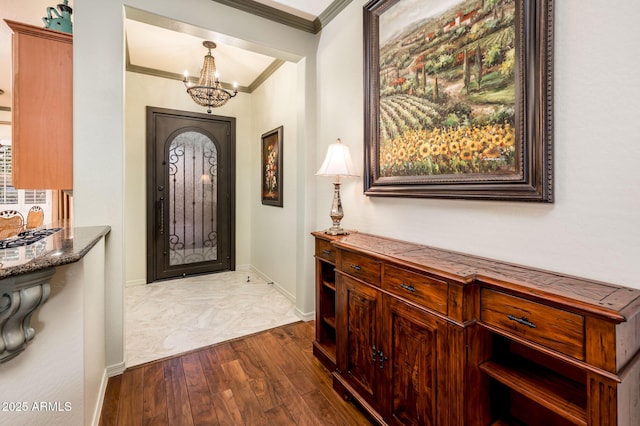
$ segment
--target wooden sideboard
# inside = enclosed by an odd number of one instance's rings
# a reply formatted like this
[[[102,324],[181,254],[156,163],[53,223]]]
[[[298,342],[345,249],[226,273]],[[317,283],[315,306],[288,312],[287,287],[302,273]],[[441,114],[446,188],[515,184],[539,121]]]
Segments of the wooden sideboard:
[[[314,354],[332,372],[334,390],[358,403],[378,424],[475,426],[502,425],[637,425],[640,418],[640,290],[565,275],[361,233],[336,237],[314,232],[316,244],[316,338],[313,344]]]

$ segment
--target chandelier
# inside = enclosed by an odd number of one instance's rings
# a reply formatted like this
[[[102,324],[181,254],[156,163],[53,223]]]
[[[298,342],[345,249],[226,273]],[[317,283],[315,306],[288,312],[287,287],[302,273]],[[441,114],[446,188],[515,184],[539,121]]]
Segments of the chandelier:
[[[213,108],[223,106],[231,98],[237,95],[237,86],[234,82],[234,88],[233,92],[224,89],[219,81],[214,58],[211,53],[212,49],[216,48],[216,44],[211,41],[204,41],[203,46],[208,49],[208,53],[204,58],[204,62],[197,85],[192,85],[188,78],[188,74],[185,70],[183,82],[187,88],[187,92],[198,105],[208,107],[207,112],[211,114]]]

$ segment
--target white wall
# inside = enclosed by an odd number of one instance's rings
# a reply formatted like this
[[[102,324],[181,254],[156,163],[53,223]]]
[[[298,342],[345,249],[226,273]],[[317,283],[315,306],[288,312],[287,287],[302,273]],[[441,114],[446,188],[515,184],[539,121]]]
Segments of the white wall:
[[[125,86],[123,25],[124,1],[110,1],[86,0],[74,6],[74,195],[75,221],[77,225],[109,224],[112,228],[106,248],[106,291],[107,363],[111,366],[110,373],[116,373],[124,367],[124,306],[123,299],[126,276],[125,271],[127,247],[125,243],[125,204],[126,185],[130,182],[125,176]],[[302,111],[298,109],[298,132],[304,136],[306,144],[313,146],[315,142],[315,106],[309,103],[313,96],[316,69],[314,59],[318,37],[210,1],[186,0],[179,2],[160,2],[153,0],[130,0],[126,5],[263,46],[266,52],[291,61],[308,57],[304,70],[305,84],[301,88],[312,95],[304,98]],[[296,256],[308,260],[301,275],[312,278],[310,270],[313,253],[305,235],[313,225],[304,220],[305,232],[296,230],[299,249]],[[304,304],[303,311],[307,312],[313,290],[307,290],[308,294],[296,297]],[[298,201],[305,207],[313,205],[313,201]],[[305,184],[314,185],[303,173]],[[313,284],[304,282],[307,288]],[[251,214],[247,211],[238,214]]]
[[[362,177],[343,184],[342,197],[345,214],[343,225],[352,229],[615,283],[640,288],[636,265],[640,256],[640,227],[638,223],[640,208],[640,123],[637,105],[640,98],[640,80],[635,76],[640,66],[640,58],[631,52],[640,52],[640,3],[632,0],[614,2],[555,1],[555,204],[547,204],[454,200],[375,198],[363,196]],[[350,146],[355,163],[362,165],[363,151],[362,7],[367,1],[355,0],[322,31],[318,56],[319,113],[317,158],[320,162],[327,145],[338,137]],[[328,224],[327,213],[322,207],[330,204],[331,184],[319,182],[317,218],[318,224]]]
[[[105,225],[111,226],[109,241],[106,245],[105,273],[106,361],[111,373],[122,370],[124,366],[124,335],[123,292],[125,280],[124,259],[124,91],[124,65],[122,6],[119,2],[108,2],[88,1],[74,7],[74,154],[74,221],[76,226]]]
[[[181,81],[172,80],[135,73],[127,72],[125,98],[125,223],[126,281],[129,285],[146,283],[146,106],[165,108],[206,113],[206,108],[196,105],[187,94]],[[240,93],[225,105],[212,111],[214,115],[232,117],[236,119],[236,265],[250,264],[250,216],[251,192],[253,181],[247,171],[252,169],[252,152],[255,148],[255,137],[252,131],[253,123],[251,94]]]
[[[237,266],[250,265],[271,281],[292,300],[296,299],[296,281],[298,241],[291,227],[298,219],[298,151],[297,146],[306,142],[298,133],[298,110],[304,108],[297,101],[300,84],[299,65],[288,61],[251,94],[241,93],[226,105],[213,111],[217,115],[236,117],[236,262]],[[186,94],[182,82],[130,72],[126,72],[125,87],[125,261],[127,286],[146,283],[146,105],[204,113],[204,108],[198,106]],[[260,154],[261,134],[284,125],[284,186],[284,208],[262,205],[260,196],[261,174]]]
[[[51,292],[48,300],[33,315],[31,323],[36,335],[23,352],[11,360],[0,365],[0,393],[2,402],[26,402],[27,411],[11,410],[0,412],[0,425],[12,426],[19,425],[85,425],[96,424],[102,401],[102,392],[106,384],[105,363],[104,306],[104,239],[101,239],[79,262],[58,267],[50,282]],[[33,409],[42,402],[49,404],[47,409]]]
[[[82,277],[81,284],[83,288],[83,327],[84,395],[84,425],[97,424],[101,413],[102,402],[107,381],[105,335],[105,305],[104,301],[105,287],[104,269],[105,259],[105,239],[109,239],[108,235],[98,242],[85,256],[76,267],[82,267]]]
[[[383,235],[628,285],[640,287],[632,266],[639,253],[640,232],[635,219],[640,206],[635,187],[640,180],[638,130],[635,103],[640,90],[632,72],[639,68],[637,49],[640,38],[635,23],[640,17],[640,5],[630,0],[617,1],[615,6],[572,1],[556,2],[555,27],[555,124],[556,202],[551,205],[521,203],[371,198],[362,196],[362,178],[343,183],[344,226]],[[128,5],[305,58],[305,97],[295,103],[305,106],[303,114],[297,108],[299,137],[305,140],[297,155],[298,207],[295,228],[298,249],[296,283],[306,293],[297,292],[297,302],[312,307],[312,244],[307,232],[327,226],[332,183],[313,176],[329,144],[339,137],[351,147],[355,162],[362,164],[363,126],[362,86],[362,0],[355,0],[322,31],[317,44],[317,37],[211,2],[186,0],[179,3],[148,0],[130,0]],[[107,246],[107,363],[115,364],[123,360],[123,289],[125,278],[124,209],[125,193],[123,2],[90,0],[74,6],[74,199],[77,224],[108,224],[113,227]]]
[[[35,330],[35,336],[23,353],[10,361],[0,365],[0,393],[3,401],[16,401],[27,402],[28,410],[3,412],[0,416],[0,425],[7,425],[82,424],[84,420],[83,377],[83,307],[82,269],[80,263],[59,267],[50,282],[51,290],[49,300],[37,310],[32,319],[32,326]],[[70,403],[70,410],[66,411],[39,412],[32,409],[33,403],[46,402],[60,402],[64,410],[65,403]]]
[[[552,205],[515,203],[371,198],[362,196],[362,178],[344,182],[342,190],[346,227],[383,235],[531,265],[640,288],[633,266],[640,253],[640,229],[637,225],[640,202],[637,187],[640,177],[640,120],[636,119],[640,82],[634,75],[640,64],[638,56],[640,5],[633,0],[620,0],[614,4],[569,0],[555,3],[555,124],[556,202]],[[316,37],[207,1],[159,2],[152,0],[130,0],[128,5],[304,57],[304,83],[297,83],[306,95],[297,100],[297,131],[304,144],[296,149],[297,208],[295,228],[298,265],[296,286],[308,292],[297,292],[297,301],[304,300],[303,313],[312,303],[312,252],[308,231],[328,226],[332,184],[314,176],[328,145],[338,137],[351,147],[355,162],[362,164],[363,113],[362,100],[362,0],[356,0],[322,31],[316,59]],[[125,279],[125,167],[125,81],[122,25],[123,1],[86,0],[74,6],[74,196],[76,225],[110,224],[113,228],[106,246],[106,288],[107,364],[123,366],[123,290]],[[73,355],[31,359],[36,343],[47,345],[46,328],[23,355],[0,367],[3,384],[11,388],[0,392],[6,398],[68,399],[80,408],[82,391],[67,392],[68,387],[78,388],[81,378],[66,369],[80,365]],[[64,304],[81,304],[79,292],[64,298],[59,294],[44,305],[37,319],[45,325],[55,320],[66,332],[51,328],[50,339],[58,343],[69,338],[72,346],[82,334],[80,323],[58,313],[73,310]],[[21,362],[38,378],[25,381],[14,376]],[[65,380],[52,383],[45,381],[52,370],[66,375]]]
[[[252,166],[250,175],[252,192],[250,208],[252,212],[251,229],[251,264],[264,275],[273,281],[280,290],[291,298],[296,298],[296,236],[291,227],[296,221],[297,204],[296,179],[296,168],[297,146],[304,142],[298,137],[296,108],[297,65],[289,62],[282,66],[252,94],[252,104],[255,120],[251,148]],[[283,208],[261,204],[261,135],[283,125]]]

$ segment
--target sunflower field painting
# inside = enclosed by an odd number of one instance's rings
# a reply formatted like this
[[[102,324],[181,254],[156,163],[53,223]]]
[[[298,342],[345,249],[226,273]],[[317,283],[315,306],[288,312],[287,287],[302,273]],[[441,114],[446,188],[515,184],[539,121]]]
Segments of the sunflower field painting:
[[[379,16],[379,71],[378,152],[379,177],[415,176],[422,177],[473,176],[477,175],[499,177],[518,173],[519,154],[516,139],[515,111],[516,95],[515,73],[516,63],[516,0],[404,0],[395,2]]]

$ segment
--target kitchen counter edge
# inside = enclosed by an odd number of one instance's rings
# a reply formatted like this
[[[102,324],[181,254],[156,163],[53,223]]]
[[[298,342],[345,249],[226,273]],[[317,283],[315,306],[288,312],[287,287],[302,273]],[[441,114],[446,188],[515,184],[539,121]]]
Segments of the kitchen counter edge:
[[[36,257],[14,265],[0,267],[0,279],[26,274],[79,261],[97,244],[100,239],[108,234],[112,228],[109,225],[103,226],[71,227],[65,227],[45,239],[50,239],[53,248],[42,255]]]

